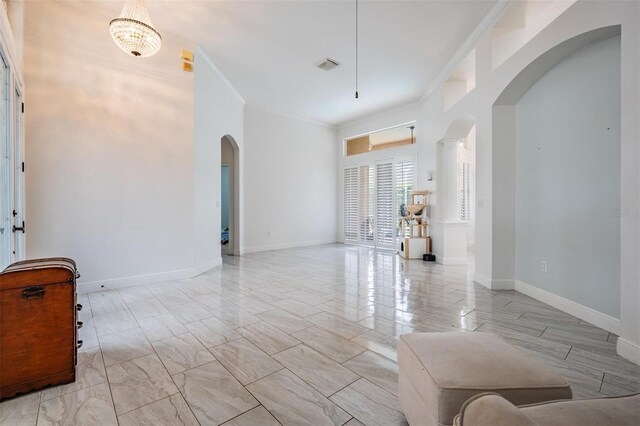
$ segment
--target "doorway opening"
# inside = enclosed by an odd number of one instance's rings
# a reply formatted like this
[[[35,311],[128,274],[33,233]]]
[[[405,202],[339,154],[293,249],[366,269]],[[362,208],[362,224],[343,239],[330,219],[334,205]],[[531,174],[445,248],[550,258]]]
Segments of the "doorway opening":
[[[240,230],[239,209],[239,152],[237,142],[229,135],[225,135],[221,140],[221,218],[220,235],[221,253],[228,255],[240,255],[239,234]]]

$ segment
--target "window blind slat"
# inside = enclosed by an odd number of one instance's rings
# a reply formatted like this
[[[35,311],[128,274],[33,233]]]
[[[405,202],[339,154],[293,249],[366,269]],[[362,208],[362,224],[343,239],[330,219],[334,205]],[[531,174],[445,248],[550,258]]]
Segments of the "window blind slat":
[[[398,228],[397,236],[408,236],[408,228],[403,227],[402,216],[400,213],[401,205],[407,206],[410,202],[410,193],[413,189],[414,175],[414,164],[413,160],[397,161],[395,167],[395,189],[397,210],[396,213],[396,221]],[[404,233],[401,232],[404,228]]]
[[[358,231],[357,227],[358,219],[358,171],[357,167],[352,167],[344,169],[344,240],[357,240],[358,236]]]
[[[356,166],[349,166],[344,169],[344,241],[358,242],[366,244],[373,244],[377,247],[393,248],[397,244],[403,228],[400,215],[400,205],[410,203],[409,194],[414,189],[415,171],[415,163],[413,159],[395,159],[371,164],[360,164]]]
[[[393,246],[395,238],[394,230],[395,226],[393,178],[393,162],[379,163],[376,166],[376,239],[379,246]]]

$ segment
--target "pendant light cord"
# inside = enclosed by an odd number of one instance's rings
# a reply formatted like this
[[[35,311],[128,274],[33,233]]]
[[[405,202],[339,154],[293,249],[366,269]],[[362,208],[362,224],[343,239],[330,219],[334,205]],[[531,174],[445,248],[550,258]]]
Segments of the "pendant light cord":
[[[355,90],[355,97],[357,100],[359,95],[358,92],[358,0],[355,0]]]

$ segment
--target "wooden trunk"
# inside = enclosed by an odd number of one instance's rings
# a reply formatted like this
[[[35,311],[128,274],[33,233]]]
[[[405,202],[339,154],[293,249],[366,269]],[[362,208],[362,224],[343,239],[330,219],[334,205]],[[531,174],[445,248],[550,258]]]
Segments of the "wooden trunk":
[[[75,382],[77,349],[78,348],[76,311],[81,307],[76,305],[76,286],[77,270],[73,260],[65,258],[50,258],[18,262],[7,267],[0,275],[0,400],[51,385]]]

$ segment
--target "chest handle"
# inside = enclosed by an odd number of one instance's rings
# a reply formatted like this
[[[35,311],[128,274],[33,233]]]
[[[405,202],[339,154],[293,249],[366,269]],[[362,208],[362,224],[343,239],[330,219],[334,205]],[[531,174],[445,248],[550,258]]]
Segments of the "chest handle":
[[[27,300],[34,299],[41,299],[45,296],[45,291],[43,287],[41,286],[33,286],[31,287],[27,287],[23,292],[23,298]]]

